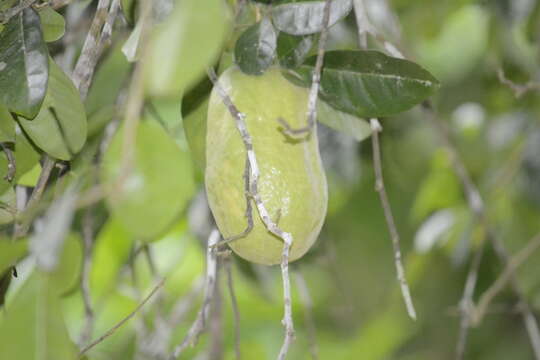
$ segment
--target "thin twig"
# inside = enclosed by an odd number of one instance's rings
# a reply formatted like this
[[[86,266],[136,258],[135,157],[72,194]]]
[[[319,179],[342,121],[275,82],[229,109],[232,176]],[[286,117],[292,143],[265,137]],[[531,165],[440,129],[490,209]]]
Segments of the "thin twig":
[[[391,237],[394,254],[394,260],[402,295],[406,306],[408,314],[413,320],[416,320],[416,312],[412,300],[404,269],[402,262],[402,258],[400,246],[400,239],[394,219],[391,208],[385,188],[382,168],[381,155],[379,141],[379,133],[383,130],[377,119],[370,119],[372,134],[373,159],[375,176],[375,189],[378,193],[385,218]]]
[[[497,294],[501,292],[508,283],[515,272],[540,246],[540,233],[528,242],[526,246],[522,249],[508,261],[504,270],[494,283],[482,294],[477,304],[474,318],[472,319],[473,325],[478,325],[484,316],[488,307]]]
[[[509,87],[513,92],[516,99],[518,99],[524,95],[528,92],[538,90],[540,89],[540,82],[530,81],[524,84],[518,84],[506,78],[504,70],[500,67],[497,71],[497,75],[500,82],[505,85]]]
[[[280,118],[277,119],[279,123],[284,127],[283,132],[290,137],[296,137],[302,135],[309,135],[314,129],[316,125],[317,110],[316,106],[317,102],[321,79],[321,75],[324,59],[325,49],[328,33],[328,28],[331,4],[332,0],[326,0],[323,15],[323,28],[320,33],[316,62],[312,77],[312,82],[308,100],[307,121],[307,125],[296,129],[292,128],[288,122],[284,119]]]
[[[109,42],[112,33],[112,29],[120,4],[118,0],[103,0],[99,0],[94,18],[82,49],[81,54],[74,69],[72,78],[76,86],[79,90],[82,99],[86,98],[93,74],[99,58],[105,47]]]
[[[89,208],[84,211],[82,222],[83,244],[83,265],[81,275],[81,290],[85,313],[85,322],[81,333],[80,342],[81,345],[86,344],[90,339],[93,331],[94,319],[94,314],[91,297],[89,280],[92,262],[93,235],[94,221],[92,211],[94,209]]]
[[[451,140],[449,130],[446,124],[437,117],[433,108],[430,102],[424,102],[423,107],[428,112],[431,120],[440,137],[450,154],[452,166],[461,183],[466,195],[469,208],[477,217],[487,234],[493,248],[502,264],[506,267],[509,261],[509,255],[502,242],[494,235],[495,233],[488,223],[487,216],[482,198],[478,189],[471,179],[467,170],[456,148]],[[535,355],[535,360],[540,360],[540,332],[534,315],[524,295],[521,290],[514,273],[510,273],[509,277],[509,281],[513,291],[519,300],[522,318]],[[466,315],[471,317],[471,314]]]
[[[31,6],[39,0],[22,0],[16,5],[4,11],[4,12],[0,13],[0,24],[6,24],[12,18],[27,8]]]
[[[214,293],[212,301],[209,323],[210,342],[208,352],[208,359],[214,359],[218,360],[223,359],[224,352],[223,317],[223,302],[220,281],[220,270],[216,274],[216,280],[214,284]],[[218,269],[222,267],[223,263],[223,259],[219,256],[217,259],[218,264],[217,265]]]
[[[304,312],[304,319],[307,330],[308,338],[309,349],[311,356],[313,360],[317,360],[319,357],[318,353],[319,353],[317,344],[316,333],[316,328],[313,313],[313,302],[310,295],[309,289],[307,285],[306,281],[299,268],[297,268],[295,272],[295,277],[296,283],[300,298],[303,304]]]
[[[483,241],[478,248],[472,261],[469,269],[461,301],[459,306],[461,318],[460,319],[460,324],[458,336],[458,340],[456,346],[456,360],[462,360],[464,357],[468,333],[471,323],[471,318],[469,315],[474,305],[473,297],[478,277],[478,274],[484,251],[485,245],[485,241]]]
[[[227,279],[228,292],[230,297],[231,305],[233,311],[234,333],[234,342],[235,356],[236,360],[241,360],[240,335],[240,315],[239,308],[237,300],[235,293],[233,281],[231,260],[229,256],[224,259]]]
[[[180,344],[176,346],[170,359],[177,359],[184,350],[189,346],[194,346],[197,342],[200,335],[205,329],[212,301],[214,294],[218,268],[217,265],[217,255],[213,245],[219,241],[220,235],[218,231],[215,228],[209,236],[207,247],[207,258],[205,285],[205,292],[202,306],[188,332],[188,333]]]
[[[0,146],[3,151],[5,154],[8,161],[6,175],[2,178],[5,180],[9,182],[13,181],[14,178],[16,174],[16,161],[13,152],[7,145],[2,142],[0,142]]]
[[[103,26],[106,21],[111,0],[99,0],[93,20],[86,38],[79,58],[73,72],[72,79],[75,85],[79,91],[82,99],[85,99],[94,70],[99,56],[100,36]]]
[[[291,234],[280,229],[276,223],[272,220],[266,208],[258,191],[259,167],[253,145],[252,137],[248,131],[245,119],[246,115],[238,110],[224,89],[219,83],[214,69],[208,68],[208,75],[219,95],[235,121],[235,124],[240,134],[246,150],[246,154],[249,164],[250,195],[255,202],[260,218],[268,231],[284,241],[281,263],[284,297],[284,317],[282,322],[285,327],[285,335],[284,342],[280,351],[278,358],[280,360],[284,359],[287,353],[294,336],[290,287],[290,282],[288,274],[288,261],[290,248],[293,242],[293,238]]]
[[[81,350],[79,354],[79,358],[83,358],[81,357],[92,348],[103,341],[110,336],[121,327],[128,321],[137,314],[140,310],[153,296],[163,285],[165,281],[165,277],[157,284],[147,296],[148,297],[144,298],[134,310],[124,318],[116,324],[105,333],[97,339]]]

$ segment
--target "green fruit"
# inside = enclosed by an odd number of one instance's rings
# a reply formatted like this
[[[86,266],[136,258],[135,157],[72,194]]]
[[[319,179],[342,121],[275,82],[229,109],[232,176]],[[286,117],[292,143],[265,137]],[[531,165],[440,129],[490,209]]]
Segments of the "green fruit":
[[[283,118],[294,128],[306,126],[308,91],[292,84],[282,77],[278,69],[270,69],[261,76],[248,76],[234,66],[223,73],[219,81],[238,109],[246,115],[245,120],[252,139],[260,171],[258,191],[270,215],[282,230],[292,234],[293,242],[290,254],[290,262],[304,255],[316,240],[322,226],[327,208],[327,184],[318,149],[318,140],[315,132],[302,139],[292,139],[283,134],[277,118]],[[242,233],[247,224],[245,213],[246,205],[243,176],[245,166],[246,152],[240,135],[235,126],[235,122],[215,88],[211,95],[208,110],[207,124],[205,181],[209,204],[221,234],[226,238]],[[268,232],[261,220],[255,206],[253,206],[254,227],[247,236],[229,243],[230,247],[240,256],[252,262],[269,265],[281,263],[283,241]]]

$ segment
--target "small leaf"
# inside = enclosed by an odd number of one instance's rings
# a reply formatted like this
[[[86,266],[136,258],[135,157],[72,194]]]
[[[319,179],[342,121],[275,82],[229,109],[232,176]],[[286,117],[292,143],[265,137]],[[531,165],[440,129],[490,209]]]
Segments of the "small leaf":
[[[25,172],[17,181],[17,185],[31,187],[35,187],[37,183],[39,176],[41,172],[41,167],[39,163],[36,163],[34,167],[29,171]]]
[[[77,90],[70,79],[51,59],[49,84],[46,98],[41,109],[38,114],[33,120],[19,119],[20,124],[28,135],[37,146],[50,155],[61,160],[70,160],[76,153],[80,151],[86,140],[87,128],[87,122],[84,108]]]
[[[301,36],[296,36],[281,32],[279,35],[277,42],[277,52],[279,61],[282,66],[288,68],[294,68],[303,63],[307,56],[313,45],[313,37],[309,35]]]
[[[139,2],[136,0],[121,0],[121,8],[125,18],[131,26],[135,23],[136,15],[137,10]]]
[[[276,54],[276,33],[272,24],[267,18],[263,18],[260,22],[249,27],[239,38],[236,43],[235,50],[235,59],[237,64],[244,73],[252,75],[261,75],[272,63]]]
[[[272,7],[272,16],[275,27],[283,32],[294,35],[305,35],[320,32],[323,28],[324,9],[326,1],[323,0],[319,1],[299,1],[289,2]],[[352,0],[332,0],[330,8],[329,26],[333,25],[348,14],[352,8]]]
[[[192,196],[194,189],[193,171],[188,152],[182,151],[174,141],[156,121],[144,121],[139,125],[137,134],[132,168],[128,175],[121,174],[123,158],[122,146],[124,135],[123,129],[119,130],[112,139],[111,143],[104,156],[101,178],[111,192],[107,199],[107,203],[115,218],[119,220],[131,234],[137,235],[147,241],[151,240],[171,226]]]
[[[0,274],[10,267],[16,264],[17,261],[25,255],[27,251],[28,245],[26,241],[13,241],[5,239],[0,238]]]
[[[13,188],[8,188],[6,192],[0,195],[0,225],[8,224],[12,222],[15,218],[16,212],[17,214],[16,207],[16,196],[15,192]],[[1,257],[2,259],[2,239],[0,239],[0,273],[3,271]]]
[[[145,80],[149,93],[155,96],[177,96],[194,84],[204,74],[206,69],[218,56],[228,31],[230,19],[228,9],[221,0],[208,0],[204,1],[196,0],[177,0],[171,14],[163,23],[156,26],[156,30],[152,35],[145,60],[147,64],[145,76]]]
[[[369,123],[365,120],[344,112],[338,110],[329,105],[325,102],[319,99],[317,102],[317,120],[333,129],[353,137],[356,141],[361,141],[367,138],[371,135],[371,128]]]
[[[15,142],[15,123],[10,113],[4,106],[0,105],[0,142]]]
[[[39,14],[41,21],[42,29],[45,42],[52,42],[60,39],[64,35],[65,31],[65,22],[64,17],[50,7],[47,6],[39,10]]]
[[[82,248],[82,239],[76,234],[72,233],[67,236],[64,242],[62,251],[60,253],[58,264],[54,271],[51,272],[51,280],[54,284],[55,289],[57,289],[59,294],[64,294],[75,288],[79,284],[81,269],[83,249]]]
[[[140,54],[140,50],[139,46],[141,34],[142,27],[143,23],[142,22],[138,22],[128,38],[122,47],[122,53],[126,56],[127,61],[132,62],[139,60]]]
[[[2,351],[2,357],[6,359],[31,360],[38,359],[43,360],[76,359],[78,352],[75,346],[70,340],[64,320],[58,292],[54,287],[49,276],[45,274],[33,273],[8,305],[7,310],[0,325],[0,347]]]
[[[38,163],[40,156],[26,138],[20,129],[20,128],[16,123],[16,128],[15,143],[13,151],[14,157],[15,157],[16,169],[15,177],[12,184],[1,176],[0,177],[0,194],[5,192],[8,188],[12,187],[13,183],[17,184],[20,177],[33,168]],[[4,174],[7,168],[8,162],[6,156],[2,153],[0,153],[0,174]]]
[[[47,48],[44,41],[38,14],[31,8],[27,8],[11,19],[0,34],[0,100],[9,110],[27,118],[34,118],[39,110],[46,94],[48,75],[48,67]]]
[[[434,93],[439,88],[439,82],[427,71],[415,63],[405,60],[391,57],[376,51],[339,50],[327,52],[324,58],[324,67],[321,79],[320,95],[322,99],[337,109],[362,118],[372,117],[389,116],[406,110],[418,104]],[[310,84],[316,58],[312,56],[305,63],[295,70],[299,77],[287,76],[291,81],[306,86]]]

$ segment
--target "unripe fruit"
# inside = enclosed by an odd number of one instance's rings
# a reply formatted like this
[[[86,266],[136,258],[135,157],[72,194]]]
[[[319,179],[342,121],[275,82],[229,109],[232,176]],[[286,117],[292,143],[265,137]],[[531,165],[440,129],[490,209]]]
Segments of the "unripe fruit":
[[[220,76],[219,82],[238,109],[246,115],[245,121],[252,138],[260,172],[258,191],[270,215],[282,230],[292,234],[293,240],[289,260],[294,261],[305,254],[318,237],[327,210],[327,184],[319,153],[316,131],[304,138],[292,139],[284,134],[277,119],[282,118],[294,128],[306,126],[308,90],[294,85],[283,78],[278,69],[270,69],[260,76],[248,76],[234,66]],[[246,151],[234,120],[214,87],[209,102],[207,123],[205,183],[210,206],[218,227],[224,238],[240,234],[247,227],[245,188],[243,176],[246,162]],[[235,253],[252,262],[269,265],[281,263],[283,241],[266,230],[253,203],[252,215],[254,223],[253,229],[246,237],[228,243]]]

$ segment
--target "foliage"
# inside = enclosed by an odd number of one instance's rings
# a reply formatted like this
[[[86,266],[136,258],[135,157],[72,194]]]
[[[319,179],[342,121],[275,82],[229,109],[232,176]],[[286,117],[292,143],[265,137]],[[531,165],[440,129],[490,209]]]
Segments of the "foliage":
[[[237,344],[244,359],[276,359],[283,340],[283,292],[279,267],[255,264],[280,262],[282,248],[244,238],[230,247],[252,263],[219,246],[214,297],[201,301],[207,259],[206,242],[216,222],[224,238],[246,228],[245,201],[254,198],[251,187],[245,195],[245,150],[232,113],[205,73],[214,68],[252,133],[254,151],[262,165],[259,190],[278,226],[309,243],[297,254],[294,241],[291,256],[292,306],[296,337],[286,358],[355,359],[454,359],[463,316],[460,307],[469,268],[479,277],[472,299],[475,303],[525,245],[534,246],[540,212],[540,128],[538,122],[538,33],[540,4],[532,1],[331,0],[329,8],[324,0],[153,0],[35,1],[31,4],[10,0],[0,2],[0,329],[0,359],[167,359],[189,332],[201,305],[206,327],[179,358],[234,359]],[[540,256],[531,249],[479,324],[466,335],[465,359],[540,359],[531,343],[535,333],[521,321],[527,305],[533,318],[540,312],[538,269]],[[416,323],[407,317],[395,271],[391,236],[376,191],[386,190],[402,243],[402,256],[418,318]],[[309,102],[321,41],[325,49],[316,105],[316,125],[294,137],[290,131],[308,125]],[[309,191],[326,194],[326,187],[308,181],[319,168],[319,150],[328,184],[328,208],[311,199]],[[381,141],[384,185],[374,173],[377,155],[374,138]],[[219,191],[204,181],[207,166],[228,170],[212,178]],[[291,214],[281,214],[279,208],[288,191],[295,196]],[[255,235],[270,237],[254,205]],[[243,80],[237,83],[224,81],[233,71]],[[471,265],[480,250],[484,252],[478,269]],[[316,242],[309,248],[325,213],[324,224]],[[234,281],[235,301],[229,294],[229,280]],[[307,152],[297,153],[298,146],[311,146]],[[279,174],[264,177],[267,167]],[[257,87],[271,76],[276,82]],[[265,123],[254,127],[253,117]],[[236,323],[235,302],[241,317]]]

